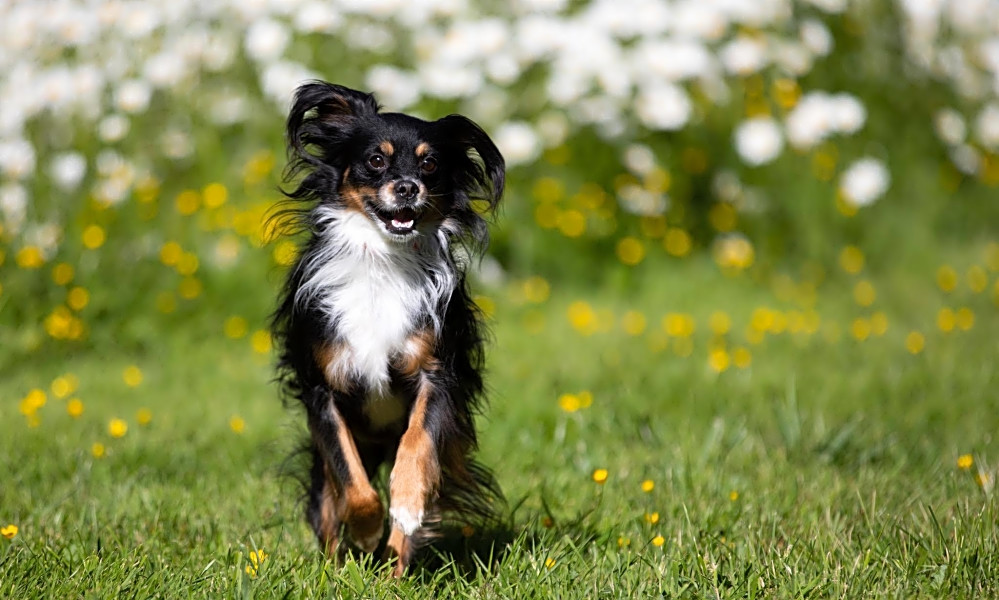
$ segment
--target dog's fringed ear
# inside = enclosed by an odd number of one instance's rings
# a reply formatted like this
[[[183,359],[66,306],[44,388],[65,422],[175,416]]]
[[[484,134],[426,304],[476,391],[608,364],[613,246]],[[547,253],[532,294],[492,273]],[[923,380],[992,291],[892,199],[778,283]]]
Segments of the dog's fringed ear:
[[[354,119],[377,114],[379,107],[373,95],[334,84],[316,80],[301,85],[296,91],[287,122],[287,138],[289,147],[301,160],[315,165],[319,159],[305,148],[312,144],[323,146],[336,141],[345,135],[345,130],[349,124]]]
[[[503,194],[505,182],[505,161],[495,144],[489,137],[476,123],[461,115],[450,115],[439,120],[438,124],[444,128],[448,142],[458,145],[469,159],[471,166],[470,181],[462,182],[479,188],[473,192],[474,197],[488,201],[490,210],[495,209]],[[467,155],[470,150],[474,150],[482,164],[478,164]]]

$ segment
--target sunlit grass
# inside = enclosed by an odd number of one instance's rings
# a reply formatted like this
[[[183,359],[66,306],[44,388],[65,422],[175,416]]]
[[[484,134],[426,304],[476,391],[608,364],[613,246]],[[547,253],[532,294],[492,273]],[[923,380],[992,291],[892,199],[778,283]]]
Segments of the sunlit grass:
[[[9,466],[0,495],[0,596],[61,597],[83,594],[212,597],[246,594],[312,597],[326,593],[383,597],[536,597],[761,596],[927,595],[944,597],[994,595],[999,541],[994,494],[999,418],[990,403],[999,334],[993,298],[966,281],[948,291],[936,287],[936,265],[887,285],[877,273],[849,269],[820,283],[778,276],[768,285],[720,273],[707,256],[685,262],[620,292],[560,284],[535,277],[483,290],[496,340],[489,353],[492,408],[481,422],[483,460],[494,467],[511,505],[507,529],[455,531],[427,550],[412,576],[398,583],[369,561],[337,567],[321,558],[301,515],[296,484],[281,473],[302,432],[298,417],[280,406],[270,379],[269,337],[258,329],[266,298],[235,321],[229,310],[207,311],[199,318],[215,326],[179,329],[138,353],[113,349],[32,362],[32,368],[6,370],[0,384],[0,418],[6,424],[0,451]],[[869,307],[854,302],[856,281],[868,281],[880,293]],[[957,272],[981,260],[978,248],[952,258]],[[894,289],[919,290],[898,309],[889,302]],[[952,307],[954,327],[937,328],[940,307]],[[849,332],[855,319],[865,319],[870,330],[861,339]],[[874,312],[882,312],[887,327],[876,328]],[[976,316],[959,326],[962,307]]]

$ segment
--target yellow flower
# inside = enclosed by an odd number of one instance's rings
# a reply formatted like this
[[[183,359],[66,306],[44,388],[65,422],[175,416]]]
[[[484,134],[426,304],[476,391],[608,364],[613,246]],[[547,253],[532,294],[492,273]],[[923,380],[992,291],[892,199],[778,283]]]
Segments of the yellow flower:
[[[944,307],[939,310],[937,317],[937,326],[941,331],[946,333],[950,332],[954,329],[956,318],[953,310],[948,307]]]
[[[246,319],[240,316],[234,316],[227,318],[224,324],[224,333],[228,338],[237,339],[244,337],[248,331],[248,324]]]
[[[74,268],[70,265],[66,263],[59,263],[52,269],[52,281],[58,285],[66,285],[74,278]]]
[[[207,208],[217,208],[223,205],[228,200],[228,192],[225,186],[220,183],[211,183],[204,188],[202,192],[204,203]]]
[[[845,247],[841,252],[839,258],[840,267],[846,272],[850,274],[857,274],[863,269],[865,258],[863,253],[858,247],[850,245]]]
[[[851,324],[850,330],[852,337],[858,341],[864,341],[871,335],[871,324],[867,319],[861,318],[855,318]]]
[[[685,230],[677,228],[669,228],[666,233],[663,244],[666,251],[671,255],[677,257],[683,257],[690,253],[692,245],[692,241],[690,236]]]
[[[257,330],[251,337],[251,344],[253,351],[259,354],[266,354],[270,352],[272,347],[272,341],[270,333],[265,330]]]
[[[193,214],[200,208],[201,199],[197,191],[191,190],[185,190],[177,195],[175,202],[176,208],[179,213],[186,216]]]
[[[74,418],[78,418],[82,413],[84,409],[83,403],[77,398],[72,398],[67,404],[66,408],[67,412],[70,416]]]
[[[630,546],[631,542],[630,538],[629,538],[622,536],[620,537],[619,537],[617,541],[619,548],[622,548]]]
[[[715,335],[722,336],[729,332],[731,325],[731,320],[728,314],[722,311],[714,311],[709,317],[708,323],[711,330]]]
[[[296,260],[298,251],[295,243],[288,240],[283,240],[277,244],[274,248],[272,256],[275,263],[280,266],[291,266]]]
[[[592,404],[593,398],[592,393],[587,390],[584,390],[580,392],[579,391],[578,396],[580,403],[580,408],[589,408]]]
[[[936,281],[939,288],[943,291],[948,293],[952,291],[956,288],[958,281],[958,276],[954,268],[948,265],[944,265],[939,267],[936,274]]]
[[[854,299],[857,304],[864,307],[870,306],[876,299],[876,292],[872,284],[866,280],[859,280],[854,287],[853,294]]]
[[[93,224],[85,228],[82,235],[82,241],[85,247],[92,250],[96,249],[102,246],[106,239],[105,231],[100,226]]]
[[[988,287],[988,276],[984,268],[974,264],[968,271],[966,276],[969,288],[973,293],[981,293]]]
[[[655,524],[659,522],[660,516],[658,512],[654,512],[650,513],[646,513],[644,517],[646,522],[651,524]]]
[[[599,468],[593,471],[592,477],[593,481],[599,484],[604,484],[608,477],[608,470],[603,468]]]
[[[665,539],[662,535],[657,535],[657,536],[653,538],[651,542],[654,546],[659,547],[663,546]]]
[[[646,317],[641,312],[634,310],[629,310],[622,316],[622,326],[625,332],[631,336],[636,336],[640,335],[644,332],[647,325]]]
[[[730,501],[734,502],[738,500],[739,496],[739,492],[735,490],[732,490],[729,495],[729,497]]]
[[[160,260],[164,265],[171,266],[178,264],[184,252],[180,245],[176,242],[171,241],[164,243],[160,250]]]
[[[572,327],[582,334],[587,336],[593,334],[597,329],[597,317],[596,313],[588,303],[580,300],[570,304],[567,311],[569,320]]]
[[[45,392],[39,389],[33,389],[20,401],[19,409],[22,414],[29,417],[35,414],[37,410],[46,404],[47,398]]]
[[[55,378],[52,382],[50,387],[54,396],[58,398],[64,398],[74,392],[76,388],[74,384],[76,378],[71,375],[63,375]]]
[[[92,455],[96,458],[102,458],[105,454],[105,446],[99,442],[95,442],[91,448]]]
[[[710,368],[717,373],[721,373],[728,369],[731,362],[729,354],[724,348],[718,348],[709,353],[708,363]]]
[[[14,538],[18,533],[19,529],[17,525],[13,524],[8,524],[7,526],[0,528],[0,534],[4,537],[9,540]]]
[[[108,431],[112,438],[122,438],[127,432],[128,427],[126,422],[123,420],[118,418],[114,418],[109,422]]]
[[[40,267],[45,263],[40,249],[35,246],[26,246],[18,251],[15,256],[15,260],[18,266],[23,269],[36,269]]]
[[[122,377],[124,383],[129,387],[134,388],[139,386],[143,381],[143,372],[135,365],[130,365],[123,370]]]
[[[67,303],[69,307],[76,311],[80,311],[88,305],[89,301],[89,292],[83,287],[78,286],[72,288],[69,292],[67,298]]]
[[[267,557],[267,554],[262,550],[258,549],[250,552],[249,557],[250,563],[245,567],[245,571],[251,578],[256,576],[260,568]]]
[[[550,557],[545,559],[545,567],[550,569],[554,567],[556,563],[555,559],[554,559]]]
[[[641,487],[642,491],[648,493],[654,490],[655,485],[654,481],[650,479],[646,479],[641,483]]]
[[[920,353],[923,349],[925,345],[925,338],[922,333],[915,331],[911,331],[907,336],[905,340],[905,347],[908,352],[914,355]]]
[[[495,301],[490,297],[483,295],[477,295],[473,297],[473,301],[486,319],[490,318],[495,314],[496,308]]]
[[[545,302],[548,298],[550,294],[550,285],[545,279],[539,276],[533,276],[524,281],[523,286],[524,297],[531,303],[539,304]]]
[[[558,403],[562,410],[569,413],[578,411],[580,409],[581,405],[579,397],[573,394],[564,394],[559,397]]]
[[[586,231],[586,220],[584,215],[578,210],[571,209],[558,213],[556,224],[559,229],[566,237],[575,238],[580,236]]]
[[[230,418],[229,425],[232,431],[238,434],[240,434],[244,431],[245,425],[244,419],[237,415],[234,415]]]
[[[151,411],[147,408],[140,408],[136,414],[136,419],[137,423],[141,426],[145,426],[149,424],[152,419],[152,415]]]
[[[964,454],[958,457],[957,464],[958,468],[965,470],[969,470],[973,465],[973,458],[971,454]]]
[[[618,243],[616,249],[619,260],[626,265],[633,266],[639,264],[643,259],[645,255],[645,249],[642,243],[638,239],[629,236],[621,239]]]
[[[750,366],[752,361],[752,356],[749,350],[743,347],[736,347],[732,352],[732,357],[733,363],[737,368],[744,369]]]
[[[197,272],[200,265],[198,257],[193,253],[187,252],[183,252],[176,264],[176,269],[179,274],[185,276],[190,276]]]
[[[203,286],[200,280],[195,277],[185,277],[181,282],[178,288],[178,293],[182,298],[190,300],[199,296],[202,292]]]

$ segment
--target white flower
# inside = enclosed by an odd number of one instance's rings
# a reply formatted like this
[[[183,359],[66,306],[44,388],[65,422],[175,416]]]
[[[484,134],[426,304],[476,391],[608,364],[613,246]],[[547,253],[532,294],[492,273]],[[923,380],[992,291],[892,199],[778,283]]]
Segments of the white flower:
[[[938,137],[948,145],[956,145],[961,143],[965,140],[967,133],[967,127],[963,116],[957,111],[951,108],[940,109],[935,115],[934,120],[934,127]]]
[[[146,79],[155,86],[162,88],[176,86],[185,75],[185,64],[181,55],[175,52],[161,52],[151,57],[146,61],[143,72]]]
[[[976,135],[981,142],[990,148],[995,148],[999,147],[999,104],[991,103],[984,107],[977,117],[975,124]]]
[[[662,215],[665,211],[667,207],[667,200],[662,194],[654,193],[638,185],[630,184],[622,187],[618,193],[618,201],[622,208],[630,213],[645,216],[655,216]]]
[[[295,12],[294,25],[297,30],[306,33],[313,33],[317,32],[330,33],[336,30],[342,19],[338,13],[329,2],[321,2],[313,0],[305,3]]]
[[[87,165],[85,158],[80,154],[75,152],[68,152],[55,156],[50,164],[49,172],[56,186],[63,191],[68,192],[76,189],[82,180],[86,173]]]
[[[881,161],[868,157],[854,162],[841,176],[839,186],[845,200],[852,205],[860,207],[870,205],[882,196],[888,188],[890,183],[890,175],[888,170]]]
[[[507,165],[512,166],[532,162],[540,155],[541,145],[538,136],[528,124],[521,122],[508,122],[497,129],[494,138],[496,144],[506,161]]]
[[[283,112],[290,108],[293,92],[298,86],[306,81],[320,78],[317,74],[297,63],[289,61],[277,61],[266,66],[260,74],[261,88],[265,94]]]
[[[659,83],[641,91],[636,99],[636,104],[635,108],[639,118],[644,124],[653,129],[666,130],[677,130],[686,125],[691,116],[692,106],[688,96],[684,90],[678,86],[666,83]]]
[[[26,189],[22,185],[15,183],[8,183],[0,186],[0,211],[3,215],[5,225],[15,230],[14,234],[19,230],[25,219],[25,213],[28,200],[28,194]]]
[[[471,96],[479,92],[483,84],[482,73],[477,69],[470,67],[457,67],[439,63],[423,63],[419,69],[419,76],[423,88],[429,95],[440,98],[455,98]]]
[[[972,176],[977,175],[981,168],[982,158],[978,150],[969,144],[960,144],[950,149],[949,155],[951,161],[958,170],[967,175]]]
[[[244,46],[248,56],[256,61],[265,62],[273,61],[281,56],[288,43],[290,37],[286,27],[277,21],[265,18],[254,22],[247,31],[244,41]]]
[[[861,102],[856,98],[848,94],[841,93],[833,96],[830,100],[831,120],[830,125],[836,132],[850,134],[854,133],[862,127],[866,120],[866,110]]]
[[[126,116],[119,114],[112,114],[101,120],[97,129],[99,138],[106,143],[112,143],[122,140],[128,134],[130,127],[130,121]]]
[[[645,175],[654,169],[656,165],[656,159],[654,153],[648,146],[640,144],[632,144],[626,148],[622,158],[625,166],[631,172],[640,175]]]
[[[783,138],[776,121],[769,117],[758,117],[743,122],[735,129],[735,146],[738,153],[744,162],[751,166],[759,166],[770,162],[777,158],[783,149]]]
[[[142,80],[132,79],[124,82],[118,87],[115,93],[115,104],[118,109],[124,112],[133,114],[143,112],[148,107],[152,92],[151,88],[148,83]]]
[[[832,117],[827,94],[820,92],[810,92],[802,97],[798,103],[787,116],[785,124],[788,140],[795,148],[807,150],[821,142],[830,132],[832,128]]]
[[[634,78],[640,78],[653,74],[674,82],[687,79],[705,77],[716,68],[714,59],[703,43],[697,40],[673,39],[647,40],[637,44],[631,53],[630,63],[634,65]]]
[[[561,145],[567,139],[569,132],[569,122],[563,111],[555,110],[550,110],[541,114],[538,118],[536,124],[537,129],[541,136],[544,147],[555,147]]]
[[[844,12],[847,6],[847,0],[807,0],[807,2],[830,14],[838,14]]]
[[[389,109],[396,111],[405,109],[418,101],[421,95],[420,81],[416,75],[391,66],[379,64],[373,67],[368,73],[365,82],[367,86]]]
[[[821,56],[827,56],[832,49],[834,42],[831,34],[826,26],[820,21],[816,19],[807,19],[800,25],[800,37],[805,46],[815,54]]]
[[[36,156],[34,148],[28,141],[20,139],[6,141],[0,140],[0,173],[15,180],[25,178],[35,170]]]
[[[759,71],[767,65],[767,45],[765,41],[755,37],[739,36],[722,47],[719,53],[719,58],[726,71],[732,74],[745,75],[751,74]]]

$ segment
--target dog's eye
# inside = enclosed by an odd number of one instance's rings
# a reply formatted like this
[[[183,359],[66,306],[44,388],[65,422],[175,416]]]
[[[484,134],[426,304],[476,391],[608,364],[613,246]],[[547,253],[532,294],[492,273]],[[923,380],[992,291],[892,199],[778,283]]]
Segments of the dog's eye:
[[[426,157],[428,158],[424,158],[420,165],[421,171],[425,174],[431,174],[435,172],[438,166],[436,160],[430,157]]]
[[[384,157],[378,154],[374,154],[368,158],[368,164],[372,169],[380,170],[386,167],[386,161]]]

